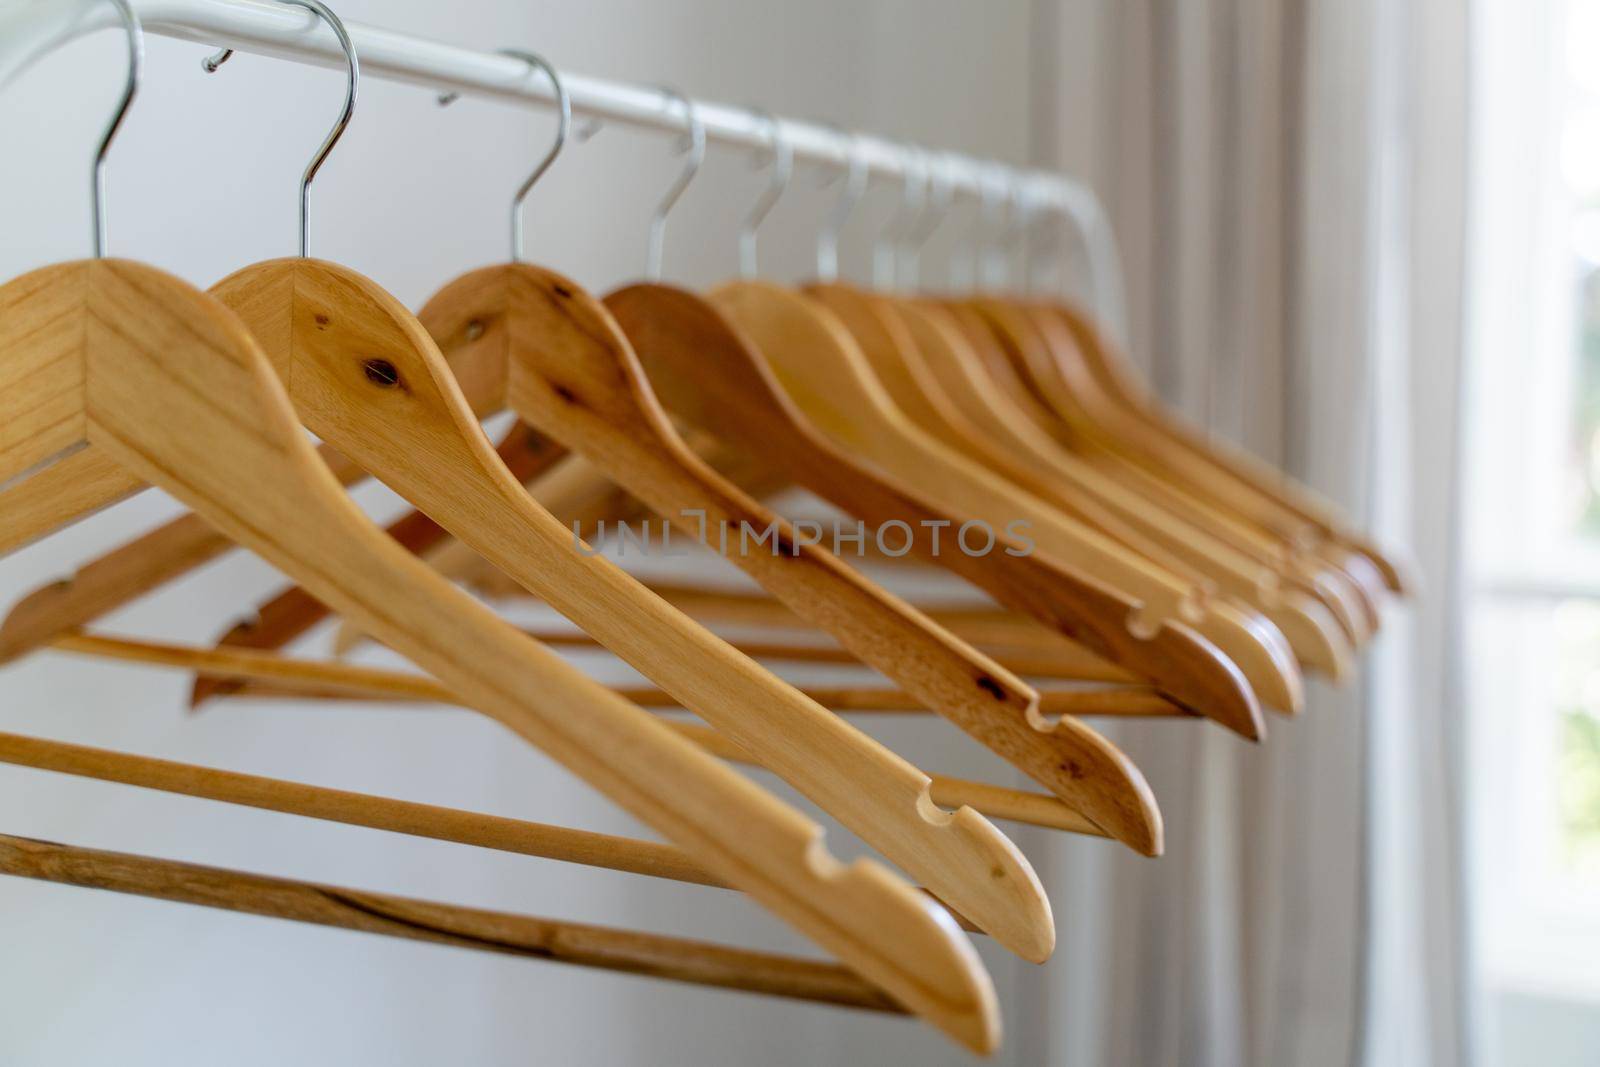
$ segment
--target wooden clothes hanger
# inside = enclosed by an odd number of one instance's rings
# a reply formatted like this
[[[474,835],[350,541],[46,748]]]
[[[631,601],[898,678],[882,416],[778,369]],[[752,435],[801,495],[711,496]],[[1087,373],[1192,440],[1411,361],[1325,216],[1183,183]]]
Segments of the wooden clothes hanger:
[[[735,433],[746,448],[758,448],[763,436],[769,442],[762,452],[811,469],[795,479],[840,503],[842,492],[855,496],[846,509],[857,515],[916,519],[927,514],[926,506],[901,492],[884,493],[884,484],[841,472],[828,480],[818,474],[829,457],[843,455],[806,427],[793,406],[772,398],[782,396],[770,374],[761,374],[750,328],[730,330],[719,320],[733,310],[712,298],[721,316],[694,308],[692,300],[659,287],[637,288],[614,295],[609,305],[623,318],[625,331],[648,331],[654,340],[640,345],[676,352],[675,367],[662,369],[661,376],[700,377],[699,388],[719,398],[715,403],[697,404],[693,384],[662,387],[676,390],[669,402],[679,414],[714,434]],[[965,574],[990,590],[1008,580],[1011,589],[1001,599],[1015,605],[1025,602],[1052,624],[1118,662],[1142,663],[1147,677],[1195,709],[1222,718],[1253,736],[1259,732],[1259,712],[1235,668],[1211,649],[1200,650],[1182,630],[1156,630],[1150,639],[1134,638],[1125,623],[1137,606],[1103,586],[1059,571],[1048,574],[1033,566],[1026,580],[1009,560],[1017,557],[996,552],[985,559],[983,567],[965,567]],[[829,370],[817,373],[814,391],[830,391],[821,382],[825,376],[852,395],[869,386],[857,385],[862,373],[847,358],[842,371],[836,358],[825,359]],[[729,362],[715,365],[702,350],[697,363],[682,346],[689,337],[703,350],[713,343]],[[754,225],[782,188],[775,182],[761,207],[746,221],[745,236],[753,239]],[[805,360],[812,335],[791,345],[796,361]],[[923,479],[923,500],[944,497],[943,489]],[[647,351],[653,381],[658,377],[655,361],[666,358]],[[782,444],[772,442],[773,427],[782,427]],[[823,344],[837,343],[837,337],[822,330]],[[896,471],[896,480],[904,485],[908,479]],[[739,386],[723,384],[730,374]],[[676,322],[670,330],[653,324]]]
[[[0,395],[5,434],[0,452],[0,482],[34,472],[0,494],[0,529],[36,535],[126,495],[143,481],[156,484],[437,676],[470,703],[544,749],[603,792],[958,1039],[975,1048],[993,1046],[995,1021],[992,990],[969,946],[905,885],[869,860],[844,867],[822,852],[818,827],[507,626],[371,527],[316,458],[264,356],[238,321],[208,297],[153,268],[117,259],[45,267],[0,287],[0,346],[10,387]],[[69,449],[74,471],[93,470],[97,489],[72,501],[72,516],[32,509],[29,484]]]
[[[970,304],[986,335],[998,341],[1042,403],[1032,410],[1040,425],[1067,448],[1082,455],[1139,494],[1204,528],[1233,548],[1338,597],[1329,603],[1346,602],[1340,586],[1349,585],[1358,596],[1362,622],[1355,636],[1364,637],[1376,626],[1376,609],[1352,577],[1310,557],[1287,541],[1274,541],[1270,534],[1254,526],[1250,517],[1235,514],[1227,501],[1206,497],[1204,484],[1177,480],[1171,467],[1144,456],[1136,438],[1147,435],[1121,415],[1095,415],[1083,398],[1096,391],[1087,374],[1073,370],[1076,347],[1061,324],[1027,306],[986,297]]]
[[[610,562],[577,550],[571,534],[533,500],[494,454],[462,389],[465,384],[482,398],[494,365],[462,356],[459,381],[422,324],[378,285],[345,267],[304,257],[269,261],[237,271],[210,290],[242,319],[282,371],[305,425],[596,637],[644,674],[762,759],[767,766],[1011,949],[1032,960],[1047,958],[1053,946],[1053,924],[1042,888],[1027,861],[1005,836],[971,809],[942,813],[929,801],[927,776],[674,609]]]
[[[1057,317],[1072,334],[1083,363],[1106,401],[1150,433],[1145,440],[1151,457],[1176,465],[1246,513],[1253,514],[1292,543],[1314,542],[1310,551],[1347,572],[1364,589],[1373,589],[1372,572],[1380,579],[1383,590],[1407,596],[1415,589],[1414,567],[1409,561],[1383,549],[1347,524],[1334,505],[1226,443],[1205,439],[1166,412],[1145,390],[1125,361],[1080,311],[1059,302],[1042,310]],[[1308,537],[1300,526],[1310,526],[1314,532]]]
[[[1089,467],[1104,485],[1114,486],[1122,500],[1143,502],[1139,514],[1169,517],[1156,530],[1174,550],[1223,570],[1218,579],[1236,590],[1263,585],[1264,605],[1291,598],[1303,604],[1309,614],[1329,614],[1344,636],[1343,645],[1362,645],[1370,636],[1366,610],[1352,584],[1328,569],[1306,572],[1285,548],[1248,537],[1236,521],[1173,489],[1144,483],[1132,485]],[[976,357],[979,376],[1003,398],[1032,432],[1044,434],[1055,450],[1071,454],[1070,446],[1051,431],[1056,419],[1024,379],[985,318],[965,300],[944,302],[941,309],[953,320]],[[1278,620],[1292,643],[1298,631],[1294,622]],[[1178,528],[1193,532],[1179,540],[1176,535]],[[1303,603],[1309,598],[1322,610]],[[1023,304],[1023,310],[1032,313],[1035,307]],[[1321,630],[1321,619],[1313,623]],[[1301,635],[1303,642],[1314,639]]]
[[[1076,733],[1070,751],[1029,724],[1037,715],[1037,694],[1009,672],[847,567],[820,546],[803,542],[793,528],[718,475],[687,448],[666,418],[626,338],[603,306],[566,278],[524,263],[514,262],[469,273],[441,290],[421,312],[421,320],[459,363],[485,369],[467,376],[480,387],[473,399],[481,411],[509,404],[522,418],[589,458],[640,499],[693,538],[716,540],[712,530],[775,530],[780,550],[737,551],[731,558],[796,612],[813,619],[862,660],[1072,801],[1089,799],[1102,780],[1119,794],[1120,810],[1104,812],[1091,802],[1092,818],[1109,817],[1118,836],[1131,836],[1142,850],[1160,846],[1148,790],[1125,757],[1097,737],[1087,746]],[[1144,823],[1134,835],[1124,829],[1129,806]]]
[[[925,433],[899,411],[873,377],[848,331],[820,303],[763,282],[738,282],[714,290],[712,300],[762,351],[792,399],[831,436],[920,490],[959,505],[959,511],[997,531],[1021,521],[1042,559],[1086,573],[1127,599],[1113,623],[1127,634],[1116,639],[1122,648],[1147,648],[1171,627],[1165,646],[1200,633],[1219,642],[1202,646],[1226,654],[1224,671],[1259,685],[1263,701],[1283,710],[1299,707],[1298,672],[1287,649],[1273,633],[1221,605],[1212,606],[1158,568],[1093,531],[1076,526],[1033,496],[994,478],[977,463]],[[1204,694],[1183,688],[1201,680],[1195,673],[1187,678],[1171,663],[1147,675],[1150,681],[1206,715],[1239,703],[1226,693],[1235,683],[1223,683]],[[1102,638],[1113,621],[1102,615],[1095,620]]]
[[[154,268],[123,260],[95,259],[43,268],[0,286],[0,355],[10,387],[0,393],[0,550],[9,550],[150,483],[164,488],[229,536],[299,580],[318,598],[361,622],[474,706],[509,726],[853,966],[970,1048],[993,1048],[998,1026],[993,988],[970,946],[909,887],[870,860],[841,866],[822,849],[818,827],[518,633],[381,534],[352,503],[313,452],[269,360],[240,321],[215,299]],[[116,4],[130,28],[130,85],[96,159],[97,191],[104,151],[133,93],[141,48],[132,11]],[[356,67],[344,30],[317,0],[303,1],[334,26],[350,57],[351,100]],[[41,498],[39,486],[63,486],[69,477],[74,493]]]
[[[1282,599],[1271,572],[1247,565],[1204,543],[1201,534],[1135,497],[1062,449],[1007,399],[985,375],[957,325],[941,309],[909,300],[894,301],[838,284],[810,286],[806,291],[834,312],[852,333],[894,402],[924,430],[960,446],[970,456],[1059,511],[1094,528],[1189,584],[1214,592],[1218,586],[1247,602],[1236,607],[1264,613],[1266,620],[1284,632],[1298,659],[1323,672],[1342,674],[1349,659],[1348,641],[1317,604]]]
[[[1055,367],[1047,367],[1039,386],[1056,404],[1061,398],[1059,387],[1067,384],[1072,402],[1084,405],[1082,413],[1116,428],[1112,439],[1098,441],[1114,450],[1119,446],[1133,446],[1124,456],[1137,461],[1142,473],[1165,480],[1182,471],[1185,486],[1206,493],[1277,531],[1290,546],[1310,544],[1315,535],[1302,525],[1313,512],[1321,512],[1321,535],[1338,537],[1331,505],[1314,502],[1312,493],[1289,486],[1281,474],[1268,474],[1264,466],[1212,445],[1160,411],[1124,364],[1109,349],[1084,316],[1064,304],[1021,304],[1012,309],[1035,320],[1038,328],[1054,335]],[[1362,537],[1351,534],[1344,541],[1366,556],[1366,563],[1324,545],[1319,555],[1324,561],[1334,563],[1361,588],[1376,592],[1370,579],[1380,577],[1404,584],[1398,567]],[[1026,221],[1028,213],[1017,198],[1019,190],[1012,184],[1013,211]],[[1063,324],[1080,339],[1076,346],[1064,342],[1059,327]],[[1259,498],[1249,502],[1238,491],[1252,489]],[[1058,412],[1071,422],[1075,409]],[[1297,498],[1307,507],[1296,517]],[[1076,215],[1066,215],[1074,224],[1083,225]],[[1229,477],[1242,484],[1225,485]]]

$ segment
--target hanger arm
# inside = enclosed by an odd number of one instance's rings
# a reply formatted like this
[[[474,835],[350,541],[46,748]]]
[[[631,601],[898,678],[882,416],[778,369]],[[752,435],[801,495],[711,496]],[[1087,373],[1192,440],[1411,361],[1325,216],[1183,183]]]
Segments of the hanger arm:
[[[329,609],[298,586],[292,586],[265,603],[250,617],[236,624],[219,640],[219,646],[264,649],[282,649],[329,616]],[[511,474],[520,481],[532,480],[566,454],[563,448],[519,423],[511,428],[495,451]],[[409,511],[388,526],[385,532],[404,548],[419,556],[446,539],[449,533],[421,511]],[[214,696],[227,692],[228,681],[203,674],[196,676],[191,690],[190,707],[195,709]]]

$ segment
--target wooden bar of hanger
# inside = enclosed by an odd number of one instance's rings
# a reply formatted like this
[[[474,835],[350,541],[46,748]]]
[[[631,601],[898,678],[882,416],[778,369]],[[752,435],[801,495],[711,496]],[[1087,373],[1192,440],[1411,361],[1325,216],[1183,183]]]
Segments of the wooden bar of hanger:
[[[1068,714],[1086,717],[1137,718],[1199,718],[1193,713],[1181,708],[1147,687],[1097,687],[1092,688],[1043,690],[1041,710],[1048,714]],[[838,714],[879,714],[925,716],[935,714],[902,691],[880,687],[808,686],[802,691]],[[241,680],[228,693],[229,698],[288,698],[339,701],[362,700],[383,701],[413,699],[377,693],[355,692],[332,686],[281,681]],[[678,709],[682,707],[669,693],[654,687],[616,686],[612,690],[632,703],[648,708]]]
[[[281,813],[697,885],[732,888],[674,845],[551,825],[260,776],[0,732],[0,762],[26,767]],[[976,932],[970,921],[951,913],[963,929]]]
[[[460,699],[448,688],[423,675],[334,662],[299,660],[245,648],[209,649],[88,634],[68,634],[52,642],[56,649],[83,655],[208,672],[224,677],[260,679],[293,684],[301,696],[322,696],[342,693],[354,698],[434,703],[460,707]],[[1106,832],[1052,796],[999,787],[938,775],[930,775],[930,795],[936,804],[961,806],[973,798],[994,809],[997,816],[1104,837]],[[689,736],[704,748],[705,734],[692,724],[666,720],[666,728],[682,736]],[[740,758],[764,767],[765,763],[749,757],[749,750],[739,746]]]
[[[207,296],[158,270],[126,261],[98,260],[44,268],[0,286],[0,348],[10,386],[0,398],[0,529],[44,532],[24,490],[54,456],[89,451],[172,493],[206,519],[306,585],[315,596],[362,622],[471,702],[545,750],[636,815],[970,1046],[989,1047],[994,1039],[994,994],[969,945],[942,926],[914,891],[874,864],[817,866],[819,827],[521,635],[373,528],[314,454],[270,365],[238,319]],[[86,495],[73,505],[85,514],[108,501]],[[105,492],[125,493],[124,485],[111,482]]]
[[[901,1014],[906,1009],[851,970],[833,964],[740,949],[674,937],[494,911],[108,851],[87,849],[0,833],[0,874],[463,948],[621,972],[700,985]]]

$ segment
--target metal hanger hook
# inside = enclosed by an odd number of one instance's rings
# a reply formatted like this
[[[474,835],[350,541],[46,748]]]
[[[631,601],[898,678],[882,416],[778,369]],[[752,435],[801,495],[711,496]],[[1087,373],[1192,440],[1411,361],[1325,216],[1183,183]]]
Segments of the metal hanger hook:
[[[838,238],[845,224],[865,192],[870,177],[865,152],[865,140],[859,132],[846,133],[839,128],[840,137],[849,136],[849,146],[846,175],[840,195],[823,226],[819,228],[817,240],[817,274],[820,281],[834,282],[838,275]]]
[[[900,205],[875,240],[873,252],[873,279],[875,287],[884,290],[893,288],[896,281],[900,244],[911,225],[920,217],[926,197],[927,172],[926,159],[918,150],[913,157],[917,162],[905,166]]]
[[[327,23],[337,39],[346,59],[347,73],[347,88],[343,107],[339,116],[314,156],[303,172],[299,188],[299,256],[308,256],[308,216],[309,190],[311,183],[350,123],[357,99],[359,82],[359,63],[351,38],[339,17],[320,0],[280,0],[286,3],[306,8]],[[209,73],[214,73],[232,54],[232,49],[225,49],[203,61],[202,66]]]
[[[536,53],[514,49],[501,49],[501,53],[523,60],[533,68],[543,72],[549,79],[555,92],[559,114],[557,131],[550,148],[514,195],[511,207],[511,262],[523,262],[524,255],[523,205],[531,190],[553,164],[562,151],[571,129],[572,117],[570,98],[558,73],[552,65]]]
[[[1005,178],[1007,214],[1006,222],[997,245],[999,270],[996,282],[996,288],[1005,289],[1011,285],[1012,268],[1015,264],[1016,251],[1020,245],[1023,249],[1024,275],[1027,254],[1025,242],[1030,224],[1032,204],[1025,195],[1025,186],[1019,173],[1011,172]]]
[[[990,253],[988,247],[990,235],[1000,222],[1000,214],[1003,210],[1002,198],[995,195],[995,185],[990,168],[986,167],[979,171],[977,178],[979,207],[969,231],[969,246],[966,258],[966,277],[957,282],[953,278],[953,284],[962,289],[969,288],[975,291],[983,286],[987,275]],[[961,260],[953,260],[953,266]]]
[[[1053,288],[1044,280],[1053,276],[1064,280],[1068,276],[1067,259],[1067,243],[1062,229],[1071,223],[1069,219],[1040,205],[1031,211],[1030,232],[1043,228],[1045,239],[1042,245],[1042,254],[1030,255],[1024,264],[1023,291],[1031,295]]]
[[[771,177],[762,195],[741,222],[739,234],[740,277],[751,278],[757,274],[757,230],[791,183],[793,171],[793,149],[783,134],[781,122],[768,112],[758,108],[748,108],[749,112],[764,123],[768,130],[769,148],[772,170]]]
[[[656,281],[661,277],[665,228],[668,215],[698,173],[704,161],[706,150],[705,130],[694,104],[686,95],[674,89],[663,87],[658,90],[668,101],[681,104],[685,115],[687,141],[679,152],[686,155],[684,167],[679,176],[658,204],[650,222],[645,275],[647,280]]]
[[[946,218],[953,200],[953,180],[950,173],[951,158],[948,154],[930,155],[925,149],[918,149],[923,156],[925,178],[923,208],[908,226],[903,243],[907,268],[900,283],[903,289],[914,290],[920,283],[920,267],[921,251]]]
[[[92,237],[95,258],[105,258],[107,251],[107,213],[105,197],[105,170],[109,149],[130,108],[141,81],[144,55],[144,39],[142,26],[128,0],[108,0],[116,9],[126,29],[128,45],[128,66],[125,87],[117,107],[103,133],[92,162],[91,173]]]

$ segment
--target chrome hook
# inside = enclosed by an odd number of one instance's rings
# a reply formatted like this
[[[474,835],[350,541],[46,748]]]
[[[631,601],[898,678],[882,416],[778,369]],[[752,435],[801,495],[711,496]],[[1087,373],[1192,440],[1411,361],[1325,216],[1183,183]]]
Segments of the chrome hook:
[[[875,239],[873,253],[873,283],[877,289],[890,290],[895,284],[899,253],[899,243],[909,227],[920,216],[926,196],[926,169],[922,154],[916,153],[917,165],[907,164],[904,173],[901,202],[894,214]]]
[[[280,0],[282,2],[304,7],[326,22],[335,35],[346,58],[347,72],[347,88],[342,111],[314,156],[303,172],[299,188],[299,256],[308,256],[308,211],[310,185],[349,124],[356,104],[359,81],[359,63],[350,37],[340,18],[320,0]],[[203,61],[202,66],[209,73],[213,73],[234,54],[231,49],[225,49]]]
[[[740,277],[751,278],[757,274],[757,230],[791,183],[793,171],[793,154],[792,147],[782,133],[781,123],[770,113],[758,108],[749,108],[749,112],[767,126],[769,139],[769,152],[772,164],[772,175],[762,195],[739,225],[739,241]]]
[[[559,115],[557,131],[551,147],[516,192],[511,205],[511,262],[523,262],[524,254],[522,207],[531,190],[553,164],[565,145],[571,126],[571,105],[569,96],[555,68],[536,53],[511,49],[501,49],[501,53],[523,60],[532,67],[545,73],[551,82],[556,96]]]
[[[105,197],[105,168],[109,149],[131,106],[141,80],[144,55],[144,42],[142,26],[128,0],[109,0],[116,9],[126,29],[128,44],[128,67],[126,84],[116,110],[104,131],[93,160],[91,171],[92,235],[95,258],[104,258],[107,251],[107,213]]]
[[[925,161],[924,173],[926,177],[923,207],[914,221],[908,226],[903,245],[907,267],[900,283],[901,287],[909,291],[917,288],[920,282],[920,259],[923,248],[945,219],[953,201],[953,181],[949,173],[950,157],[947,153],[939,156],[943,165],[935,165],[924,150],[919,149]]]
[[[1023,194],[1023,186],[1020,175],[1016,172],[1009,172],[1004,175],[1005,185],[1006,221],[996,245],[995,269],[991,287],[1003,291],[1010,286],[1012,269],[1015,263],[1017,249],[1027,236],[1032,205]],[[1024,265],[1026,260],[1026,249],[1024,245]]]
[[[859,131],[848,133],[850,143],[845,180],[839,197],[823,226],[819,228],[817,242],[817,274],[820,281],[834,282],[838,275],[838,239],[844,225],[866,191],[869,179],[869,172],[864,150],[865,142]]]
[[[551,147],[513,197],[511,208],[511,262],[524,262],[524,234],[522,208],[531,190],[553,164],[562,151],[570,134],[581,144],[598,132],[599,122],[590,120],[574,132],[570,97],[558,73],[550,63],[537,53],[511,48],[496,50],[501,54],[522,60],[532,68],[544,73],[553,85],[558,111],[558,127]],[[438,93],[437,102],[440,107],[446,107],[459,100],[460,94],[454,90]]]
[[[694,104],[687,96],[677,90],[663,87],[659,91],[669,102],[675,101],[681,104],[685,113],[687,141],[679,152],[686,155],[684,168],[657,206],[650,223],[645,276],[650,281],[660,280],[661,274],[665,227],[668,215],[699,171],[704,161],[706,149],[705,131]]]

